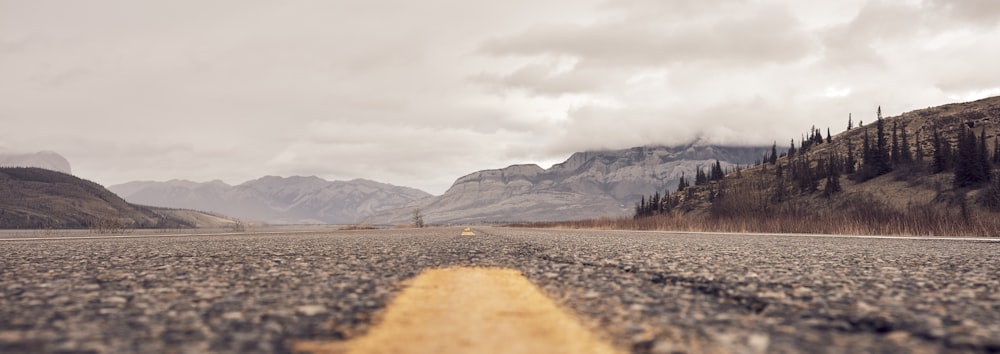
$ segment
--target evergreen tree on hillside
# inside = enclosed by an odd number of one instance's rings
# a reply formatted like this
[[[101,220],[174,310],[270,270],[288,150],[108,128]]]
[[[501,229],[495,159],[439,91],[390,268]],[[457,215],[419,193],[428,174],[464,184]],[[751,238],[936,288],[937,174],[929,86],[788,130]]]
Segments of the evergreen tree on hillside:
[[[795,154],[796,154],[796,150],[795,146],[794,139],[791,139],[790,147],[787,153],[788,158],[790,159],[794,158]]]
[[[773,165],[777,162],[777,152],[776,143],[777,142],[773,143],[770,155],[768,157],[768,162]]]
[[[827,130],[826,143],[832,143],[832,137],[830,132],[830,128],[828,126]]]
[[[978,174],[983,182],[989,181],[992,175],[992,167],[987,146],[985,132],[985,126],[981,131],[980,137],[978,140],[977,165],[980,170]]]
[[[899,142],[897,134],[897,123],[893,121],[892,130],[891,153],[891,161],[893,165],[897,165],[901,163]]]
[[[999,165],[1000,165],[1000,135],[996,135],[994,141],[994,149],[993,156],[992,160],[994,164]]]
[[[720,160],[716,160],[716,161],[711,171],[711,175],[710,179],[714,181],[722,180],[724,178],[725,174],[721,166]]]
[[[845,174],[852,174],[856,172],[856,165],[857,163],[852,142],[850,139],[847,139],[847,154],[844,169]]]
[[[812,140],[814,144],[819,145],[823,143],[824,142],[824,138],[823,138],[820,130],[814,127],[813,126],[812,139]]]
[[[940,173],[948,170],[950,165],[950,143],[944,140],[936,127],[932,134],[932,146],[934,150],[932,170],[933,173]]]
[[[837,193],[842,192],[842,187],[840,181],[840,169],[836,162],[837,159],[832,153],[828,159],[826,182],[823,193],[824,197],[828,198]]]
[[[876,125],[876,135],[873,143],[869,137],[867,129],[865,131],[862,152],[862,158],[861,165],[857,173],[853,175],[853,178],[859,181],[866,181],[892,171],[892,166],[890,158],[890,147],[887,141],[884,122],[881,118],[881,110],[879,106],[878,113],[878,117]]]
[[[774,184],[773,189],[773,193],[771,197],[772,202],[779,203],[787,199],[789,194],[788,188],[784,176],[783,169],[783,165],[779,164],[776,168],[776,176],[773,180]]]
[[[910,145],[905,125],[901,132],[901,137],[902,141],[900,151],[900,159],[899,159],[901,163],[908,164],[913,162],[913,157],[910,151]]]
[[[876,128],[877,132],[876,139],[876,144],[873,151],[873,158],[874,158],[872,166],[875,176],[881,175],[890,172],[892,169],[890,162],[889,151],[889,147],[886,140],[885,129],[880,106],[879,105],[877,113],[877,121]]]
[[[853,127],[852,117],[850,113],[849,114],[849,121],[847,127],[847,131],[850,131]]]
[[[683,173],[682,172],[682,176],[680,178],[677,189],[677,193],[682,191],[689,186],[689,182],[686,179]]]
[[[981,151],[985,151],[985,145],[979,144],[975,134],[972,129],[966,128],[963,124],[963,128],[959,135],[955,164],[955,170],[954,185],[958,188],[972,186],[989,180],[989,169],[983,166],[984,160],[981,156]]]
[[[697,186],[703,185],[708,183],[708,177],[704,170],[699,166],[696,171],[695,184]]]
[[[862,154],[862,168],[865,168],[866,164],[873,159],[872,149],[869,136],[867,128],[866,130],[865,128],[863,137]]]

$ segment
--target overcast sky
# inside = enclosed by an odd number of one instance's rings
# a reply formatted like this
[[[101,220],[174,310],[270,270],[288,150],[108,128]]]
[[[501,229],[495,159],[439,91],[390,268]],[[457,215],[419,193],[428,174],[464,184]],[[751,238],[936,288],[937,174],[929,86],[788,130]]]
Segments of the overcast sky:
[[[784,143],[813,126],[844,130],[849,112],[858,120],[873,121],[877,104],[888,114],[1000,94],[1000,0],[893,1],[515,0],[142,1],[0,0],[0,152],[56,151],[69,159],[76,175],[108,186],[134,180],[221,180],[233,184],[267,175],[314,175],[329,179],[365,178],[442,193],[458,177],[477,170],[533,162],[547,167],[577,151],[656,144],[684,144],[695,140],[732,145]]]

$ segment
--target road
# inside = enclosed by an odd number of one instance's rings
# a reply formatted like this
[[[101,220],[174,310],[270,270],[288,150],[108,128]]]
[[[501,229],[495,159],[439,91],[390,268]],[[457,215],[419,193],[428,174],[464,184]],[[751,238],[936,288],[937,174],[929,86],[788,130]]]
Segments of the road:
[[[475,236],[461,236],[462,228],[412,229],[259,234],[145,236],[120,238],[0,240],[0,353],[286,352],[313,348],[305,344],[348,343],[376,330],[391,301],[427,270],[459,268],[513,270],[592,333],[620,351],[640,353],[705,352],[1000,352],[1000,243],[989,240],[942,240],[632,232],[473,228]],[[463,313],[470,305],[455,305]]]

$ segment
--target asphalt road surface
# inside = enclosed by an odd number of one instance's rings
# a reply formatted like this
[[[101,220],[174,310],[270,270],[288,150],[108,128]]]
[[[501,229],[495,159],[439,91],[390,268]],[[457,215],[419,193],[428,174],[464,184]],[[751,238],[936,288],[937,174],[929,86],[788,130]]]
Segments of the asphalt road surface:
[[[254,234],[35,240],[0,240],[0,353],[290,352],[301,343],[339,343],[362,337],[376,327],[389,302],[424,270],[458,267],[486,267],[517,270],[557,305],[573,315],[586,328],[621,351],[638,353],[711,352],[761,353],[766,352],[1000,352],[1000,243],[987,240],[940,240],[548,230],[474,228],[475,236],[461,236],[462,228],[433,228],[416,230],[328,231],[308,233]]]

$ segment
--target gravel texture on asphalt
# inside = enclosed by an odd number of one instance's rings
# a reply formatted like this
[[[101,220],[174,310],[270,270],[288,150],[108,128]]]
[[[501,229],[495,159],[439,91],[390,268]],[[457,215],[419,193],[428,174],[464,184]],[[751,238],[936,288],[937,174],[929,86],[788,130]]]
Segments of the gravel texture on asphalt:
[[[518,269],[561,306],[578,315],[585,324],[620,347],[638,353],[713,352],[759,353],[766,352],[1000,352],[1000,242],[798,237],[475,228],[476,237],[460,237],[461,227],[405,230],[331,231],[321,233],[28,241],[0,241],[0,353],[286,352],[296,340],[344,340],[364,334],[377,320],[381,309],[422,269],[452,266],[489,266]]]

